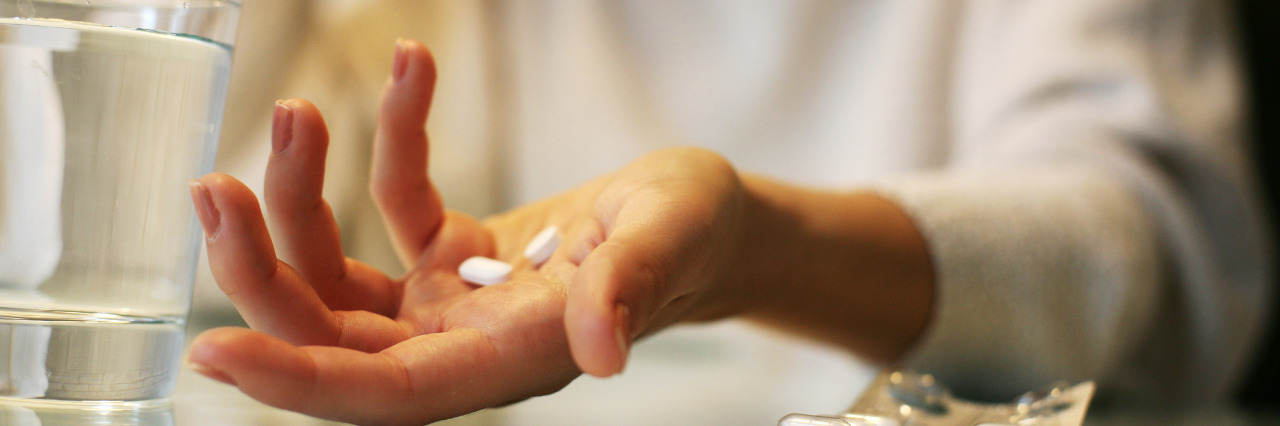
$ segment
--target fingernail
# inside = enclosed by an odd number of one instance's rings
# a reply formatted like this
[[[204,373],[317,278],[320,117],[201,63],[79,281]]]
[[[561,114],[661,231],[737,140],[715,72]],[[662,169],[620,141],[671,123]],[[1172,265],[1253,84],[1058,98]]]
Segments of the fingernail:
[[[200,374],[220,382],[233,386],[239,386],[233,378],[224,372],[203,364],[192,362],[187,359],[186,365],[194,371]]]
[[[628,324],[630,320],[629,311],[626,305],[619,304],[615,310],[615,336],[618,347],[621,360],[617,373],[621,373],[627,362],[630,339],[629,326]]]
[[[405,39],[397,39],[393,71],[393,79],[398,82],[405,76],[409,63],[409,59],[407,54],[406,43]]]
[[[189,183],[192,198],[198,218],[202,225],[207,239],[213,239],[219,229],[220,223],[220,215],[214,203],[208,190],[203,184],[194,180]]]
[[[272,141],[273,153],[279,153],[286,149],[290,145],[293,135],[293,110],[282,101],[276,101],[275,106],[273,120],[273,134]]]

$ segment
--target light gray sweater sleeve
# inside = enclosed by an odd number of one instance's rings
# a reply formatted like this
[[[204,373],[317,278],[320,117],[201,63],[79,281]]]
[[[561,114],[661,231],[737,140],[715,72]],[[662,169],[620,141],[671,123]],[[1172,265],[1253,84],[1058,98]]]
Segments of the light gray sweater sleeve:
[[[906,208],[928,240],[937,276],[938,293],[931,327],[904,362],[913,368],[934,374],[965,396],[1007,398],[1056,380],[1099,380],[1104,395],[1146,401],[1206,400],[1226,396],[1248,359],[1269,293],[1262,220],[1241,133],[1241,89],[1224,2],[1135,0],[1011,1],[978,0],[967,6],[955,48],[951,111],[954,150],[945,169],[886,182],[877,189]]]

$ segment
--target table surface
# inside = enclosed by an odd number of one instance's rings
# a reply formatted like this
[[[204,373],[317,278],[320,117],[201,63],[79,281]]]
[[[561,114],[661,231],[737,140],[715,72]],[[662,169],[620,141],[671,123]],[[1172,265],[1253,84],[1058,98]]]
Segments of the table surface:
[[[630,374],[604,381],[584,377],[559,393],[559,403],[553,398],[540,398],[502,409],[488,410],[440,423],[447,426],[511,426],[553,424],[588,424],[592,421],[608,421],[615,425],[650,424],[641,416],[627,415],[627,409],[648,411],[678,408],[651,398],[628,398],[624,401],[612,401],[620,396],[614,395],[596,410],[581,410],[583,401],[602,402],[581,397],[585,394],[600,395],[612,386],[640,389],[630,396],[643,395],[668,387],[675,376],[689,376],[701,380],[715,380],[713,376],[695,376],[714,365],[756,365],[737,359],[744,354],[725,351],[725,357],[708,359],[687,370],[661,361],[666,354],[679,351],[683,331],[675,330],[664,339],[653,339],[635,348],[634,358],[650,358],[650,363],[635,363]],[[0,426],[19,425],[108,424],[113,425],[331,425],[339,424],[269,407],[248,397],[235,388],[204,377],[184,367],[180,372],[176,391],[169,401],[152,408],[135,410],[70,409],[0,399]],[[1171,411],[1133,410],[1091,411],[1085,424],[1110,425],[1148,424],[1227,425],[1280,424],[1280,416],[1245,413],[1230,407],[1210,407]],[[816,414],[788,402],[777,407],[765,407],[747,421],[742,417],[726,422],[723,410],[734,410],[748,400],[741,395],[714,395],[725,392],[726,387],[710,387],[703,389],[690,389],[703,395],[700,401],[681,399],[685,412],[699,415],[681,416],[682,424],[772,424],[789,413],[778,410],[795,409],[801,413]],[[859,386],[832,393],[837,399],[819,404],[827,407],[856,399]],[[734,383],[731,389],[753,389],[751,382]],[[565,407],[576,407],[568,410],[590,411],[590,416],[573,416]],[[827,364],[815,364],[825,372],[830,371]],[[689,339],[706,339],[704,335],[689,335]],[[786,392],[772,396],[786,401]],[[716,335],[727,334],[733,330],[719,329]],[[831,373],[825,380],[841,376]]]
[[[0,400],[0,425],[54,425],[75,424],[152,425],[339,425],[339,424],[273,408],[252,400],[234,388],[205,378],[188,370],[180,375],[178,388],[170,402],[153,408],[119,411],[96,409],[69,409]],[[1129,412],[1091,413],[1085,424],[1100,425],[1164,424],[1169,425],[1233,425],[1280,424],[1280,416],[1245,413],[1228,407],[1218,407],[1179,411],[1154,412],[1145,410]],[[526,424],[515,418],[507,418],[500,412],[487,411],[440,423],[449,426],[469,426]]]

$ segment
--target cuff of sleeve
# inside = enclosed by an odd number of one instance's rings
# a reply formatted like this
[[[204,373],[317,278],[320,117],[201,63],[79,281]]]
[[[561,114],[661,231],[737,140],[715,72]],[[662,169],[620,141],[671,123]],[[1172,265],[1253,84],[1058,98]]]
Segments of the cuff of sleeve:
[[[1126,339],[1149,315],[1157,280],[1154,233],[1138,201],[1117,182],[1094,170],[1066,166],[997,171],[951,171],[884,182],[873,189],[899,205],[913,218],[928,243],[937,281],[932,323],[901,363],[908,368],[935,375],[961,396],[1005,399],[1058,380],[1078,380],[1094,376],[1112,365]]]

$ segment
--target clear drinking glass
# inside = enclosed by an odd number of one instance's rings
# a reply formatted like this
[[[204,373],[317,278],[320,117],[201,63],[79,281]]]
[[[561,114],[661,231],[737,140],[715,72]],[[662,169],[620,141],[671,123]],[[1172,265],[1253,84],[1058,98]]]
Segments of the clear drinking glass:
[[[0,0],[0,398],[115,402],[150,401],[166,397],[175,386],[201,235],[189,198],[188,181],[211,171],[225,100],[240,2],[223,0]]]

